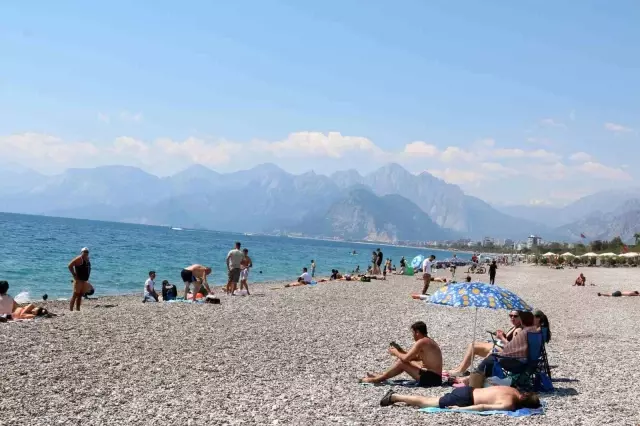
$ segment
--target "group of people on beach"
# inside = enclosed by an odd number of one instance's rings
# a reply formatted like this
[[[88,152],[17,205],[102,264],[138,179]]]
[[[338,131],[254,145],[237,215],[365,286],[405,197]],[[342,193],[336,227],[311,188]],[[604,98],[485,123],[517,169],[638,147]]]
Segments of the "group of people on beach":
[[[526,362],[528,351],[528,333],[543,333],[546,344],[551,340],[551,333],[549,320],[543,312],[513,311],[508,314],[512,325],[508,331],[497,330],[492,337],[493,342],[475,342],[469,346],[461,363],[454,369],[447,372],[443,371],[443,358],[440,346],[428,335],[426,323],[420,321],[411,325],[411,332],[414,343],[407,351],[395,342],[389,344],[388,353],[397,359],[385,373],[369,373],[360,381],[364,383],[379,384],[405,373],[412,377],[420,387],[434,387],[443,385],[443,378],[448,377],[449,383],[457,387],[453,391],[440,398],[400,395],[390,391],[381,399],[381,406],[387,406],[399,402],[419,407],[462,408],[468,410],[514,410],[520,408],[537,408],[541,405],[538,396],[534,393],[522,393],[512,387],[500,385],[485,387],[486,380],[492,377],[495,365],[498,361],[497,355]],[[471,373],[467,371],[476,356],[484,359]]]
[[[224,291],[230,295],[250,295],[248,284],[249,274],[253,264],[246,248],[241,251],[241,243],[236,241],[234,248],[230,250],[225,260],[228,271],[228,280]],[[74,257],[67,266],[73,278],[72,283],[72,296],[70,300],[70,310],[80,310],[82,299],[93,294],[94,290],[90,282],[91,264],[88,247],[84,247],[78,256]],[[188,301],[190,293],[193,301],[209,295],[213,295],[213,291],[209,285],[208,278],[212,272],[212,267],[199,264],[193,264],[182,269],[180,274],[184,287],[184,299]],[[152,270],[148,272],[148,277],[144,284],[143,297],[143,303],[150,302],[158,302],[160,298],[156,290],[156,272]],[[162,299],[165,301],[177,298],[177,290],[175,285],[171,284],[168,280],[163,280],[162,285]]]

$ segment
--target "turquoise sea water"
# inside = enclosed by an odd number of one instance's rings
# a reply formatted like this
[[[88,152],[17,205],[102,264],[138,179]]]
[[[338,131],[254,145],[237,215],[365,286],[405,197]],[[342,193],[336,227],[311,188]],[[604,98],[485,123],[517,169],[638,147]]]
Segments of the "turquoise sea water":
[[[331,270],[352,271],[358,265],[365,271],[371,257],[371,252],[378,247],[382,249],[385,259],[390,257],[396,266],[403,255],[409,261],[418,254],[435,254],[438,259],[451,258],[452,252],[370,244],[339,242],[281,237],[257,236],[211,231],[191,230],[176,231],[166,227],[161,227],[83,220],[0,213],[0,279],[9,281],[11,295],[26,291],[36,300],[46,293],[53,298],[70,297],[71,277],[67,268],[68,263],[85,246],[89,247],[92,265],[91,281],[96,289],[96,296],[141,292],[149,270],[157,271],[157,283],[165,279],[181,287],[180,270],[186,266],[196,263],[212,266],[213,272],[210,282],[218,285],[226,283],[225,257],[236,240],[248,249],[254,265],[249,283],[275,280],[292,280],[300,274],[303,266],[308,266],[313,258],[317,264],[316,276],[328,276]],[[468,258],[466,254],[458,253],[458,258]],[[355,249],[359,255],[350,254]]]

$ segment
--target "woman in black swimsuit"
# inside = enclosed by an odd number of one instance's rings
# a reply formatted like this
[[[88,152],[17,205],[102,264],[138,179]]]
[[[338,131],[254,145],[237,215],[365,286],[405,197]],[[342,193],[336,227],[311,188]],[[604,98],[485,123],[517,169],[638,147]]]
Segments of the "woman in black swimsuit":
[[[69,264],[68,268],[73,277],[73,293],[70,302],[70,310],[73,311],[75,306],[77,311],[80,311],[81,300],[85,293],[89,292],[90,288],[89,280],[91,271],[91,263],[89,259],[89,251],[86,247],[81,250],[81,254],[73,259]]]

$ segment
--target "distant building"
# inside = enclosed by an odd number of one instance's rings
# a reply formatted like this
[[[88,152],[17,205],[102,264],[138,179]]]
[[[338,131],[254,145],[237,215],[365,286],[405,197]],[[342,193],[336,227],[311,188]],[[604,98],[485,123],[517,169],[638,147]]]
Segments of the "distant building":
[[[526,243],[521,242],[517,242],[514,246],[517,251],[522,251],[525,247],[526,249]]]
[[[492,246],[494,245],[494,241],[493,238],[489,237],[485,237],[482,242],[482,245],[483,247]]]
[[[505,239],[503,246],[509,248],[513,248],[514,246],[514,241],[511,239]]]
[[[528,249],[532,249],[532,248],[543,245],[543,241],[541,237],[533,235],[530,235],[527,240],[527,245],[526,245]]]

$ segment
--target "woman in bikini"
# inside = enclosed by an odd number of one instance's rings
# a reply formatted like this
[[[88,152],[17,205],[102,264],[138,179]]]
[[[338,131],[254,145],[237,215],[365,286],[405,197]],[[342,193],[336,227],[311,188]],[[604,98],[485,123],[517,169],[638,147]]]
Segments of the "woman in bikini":
[[[449,371],[449,375],[453,377],[463,375],[472,363],[474,356],[485,358],[495,350],[499,352],[502,350],[502,346],[513,339],[522,327],[522,323],[518,311],[511,311],[509,315],[512,326],[506,333],[500,329],[495,332],[496,342],[475,342],[469,346],[460,365],[453,370]]]

